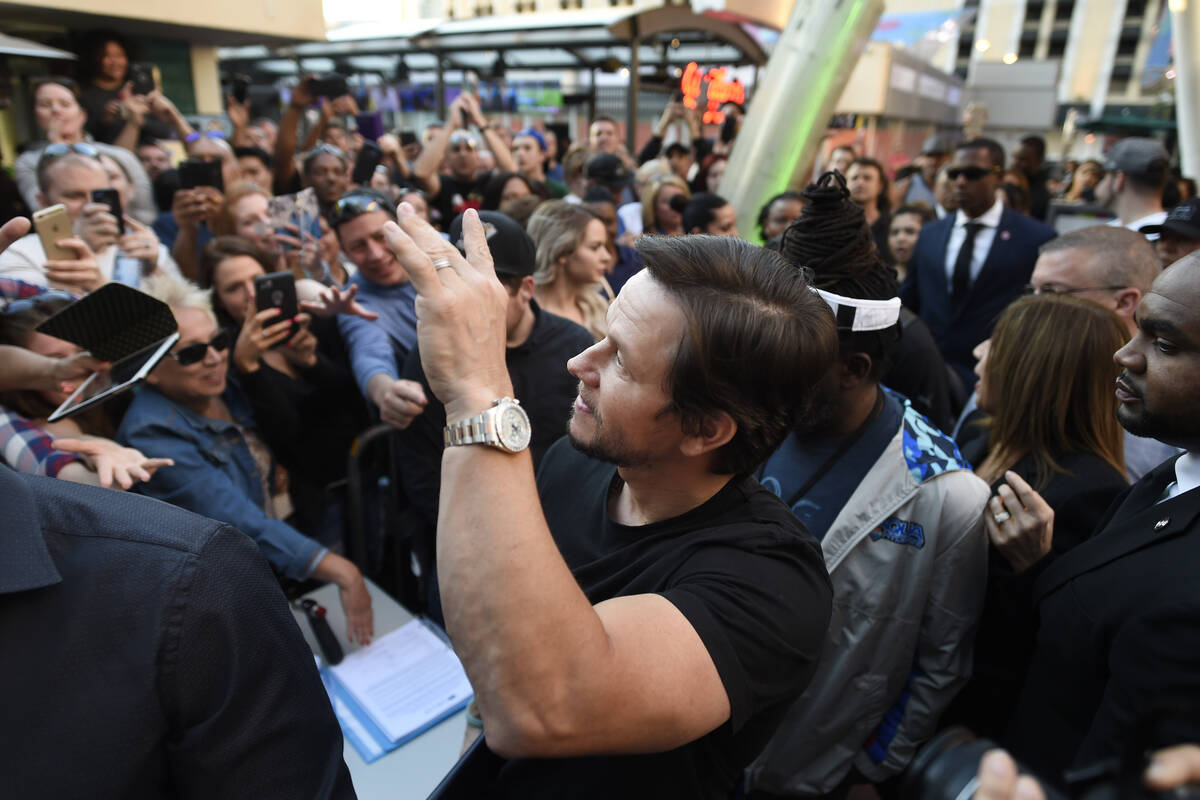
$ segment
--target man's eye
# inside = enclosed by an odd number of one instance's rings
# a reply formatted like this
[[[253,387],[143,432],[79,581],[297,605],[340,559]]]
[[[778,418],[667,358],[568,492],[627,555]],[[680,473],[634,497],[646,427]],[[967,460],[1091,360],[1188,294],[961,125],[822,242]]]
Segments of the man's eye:
[[[1161,339],[1156,339],[1154,343],[1155,347],[1162,353],[1167,355],[1171,355],[1177,352],[1177,347],[1169,342]]]

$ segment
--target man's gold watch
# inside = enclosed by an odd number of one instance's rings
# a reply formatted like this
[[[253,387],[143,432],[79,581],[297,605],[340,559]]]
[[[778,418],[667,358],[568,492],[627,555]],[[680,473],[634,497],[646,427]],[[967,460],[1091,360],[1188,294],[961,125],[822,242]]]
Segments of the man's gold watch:
[[[492,407],[474,416],[446,426],[444,430],[444,443],[445,447],[479,444],[486,445],[511,454],[519,453],[528,447],[531,437],[531,428],[528,416],[517,400],[509,397],[494,399]]]

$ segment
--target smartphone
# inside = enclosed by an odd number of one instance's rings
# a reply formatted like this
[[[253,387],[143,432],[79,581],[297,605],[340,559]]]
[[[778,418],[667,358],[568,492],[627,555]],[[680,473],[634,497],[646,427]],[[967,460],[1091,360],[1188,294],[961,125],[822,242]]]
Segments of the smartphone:
[[[114,216],[117,221],[120,235],[125,235],[126,229],[119,193],[114,189],[109,188],[107,189],[97,189],[92,191],[91,198],[93,202],[103,204],[108,206],[110,213]]]
[[[732,115],[727,115],[722,123],[719,136],[721,142],[727,144],[733,141],[737,132],[737,119]]]
[[[415,132],[410,130],[405,130],[400,132],[399,137],[399,142],[402,148],[420,143]]]
[[[213,187],[223,192],[224,190],[220,161],[208,161],[190,158],[183,161],[178,168],[180,180],[180,188],[189,189],[205,186]]]
[[[148,62],[134,62],[129,69],[129,79],[132,84],[132,94],[137,95],[146,95],[156,90],[158,86],[157,74],[158,70],[157,66]]]
[[[268,326],[285,319],[290,319],[299,314],[294,276],[289,270],[258,276],[254,279],[257,309],[261,311],[270,308],[280,308],[280,313],[276,319],[268,323]],[[293,321],[289,335],[276,347],[284,344],[295,332],[296,325]]]
[[[72,260],[76,258],[75,251],[58,246],[59,241],[73,237],[73,229],[66,208],[63,204],[57,204],[35,212],[32,216],[34,226],[45,251],[48,260]]]
[[[235,101],[242,105],[246,102],[250,85],[250,79],[243,75],[235,75],[232,81],[231,94]]]
[[[311,82],[310,91],[313,96],[333,99],[349,94],[349,88],[345,77],[335,73],[314,78]]]
[[[381,149],[374,141],[364,140],[357,156],[351,178],[351,183],[363,186],[368,186],[377,166],[381,163],[383,155]]]
[[[381,111],[369,111],[354,115],[358,132],[365,139],[372,142],[376,142],[385,132]]]

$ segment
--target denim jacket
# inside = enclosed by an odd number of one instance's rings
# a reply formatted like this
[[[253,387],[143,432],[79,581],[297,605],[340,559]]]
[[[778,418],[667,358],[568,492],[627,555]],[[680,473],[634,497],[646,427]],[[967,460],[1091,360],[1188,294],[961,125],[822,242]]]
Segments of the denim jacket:
[[[117,441],[150,457],[174,459],[174,465],[157,470],[151,480],[137,485],[140,492],[228,524],[252,537],[276,572],[291,579],[306,579],[328,550],[283,521],[269,518],[263,511],[265,504],[259,470],[241,433],[235,424],[205,417],[167,398],[153,386],[145,385],[139,389],[117,433]],[[231,381],[223,395],[232,416],[242,427],[255,428],[247,399]]]

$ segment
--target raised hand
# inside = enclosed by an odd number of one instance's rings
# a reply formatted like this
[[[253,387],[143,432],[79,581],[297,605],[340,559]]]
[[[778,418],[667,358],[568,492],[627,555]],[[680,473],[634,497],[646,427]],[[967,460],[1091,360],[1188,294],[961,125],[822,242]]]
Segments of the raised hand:
[[[1010,469],[1005,474],[1006,485],[1001,485],[984,510],[984,522],[990,539],[1016,572],[1022,572],[1035,564],[1050,551],[1053,537],[1054,510],[1018,475]]]
[[[358,289],[358,285],[352,285],[344,291],[336,287],[323,287],[315,301],[300,301],[300,309],[316,316],[325,317],[335,316],[339,314],[347,314],[361,317],[369,321],[379,320],[378,314],[367,309],[355,300]]]
[[[48,284],[80,293],[86,293],[94,290],[108,282],[108,278],[103,275],[95,255],[83,240],[76,238],[70,238],[58,241],[59,246],[74,251],[76,258],[69,260],[48,260],[45,264],[46,275]]]
[[[505,358],[507,293],[496,277],[483,226],[475,210],[466,211],[462,220],[466,258],[408,205],[403,202],[398,209],[398,224],[389,222],[383,227],[389,244],[417,290],[418,338],[422,364],[434,394],[445,403],[448,422],[455,422],[489,407],[493,399],[512,394]]]

